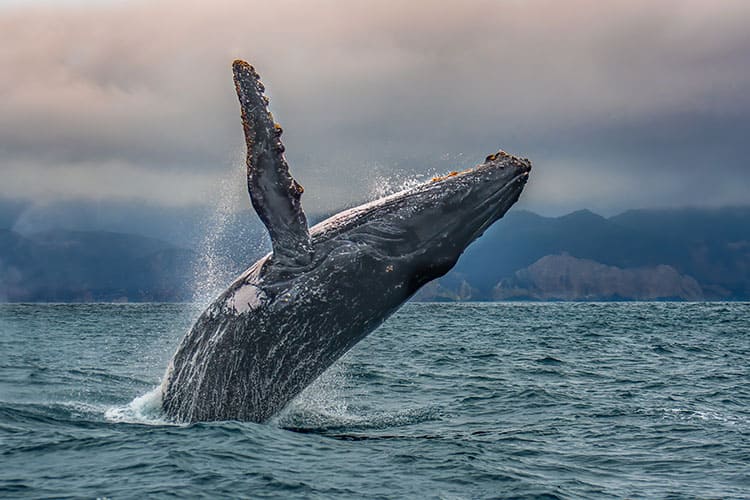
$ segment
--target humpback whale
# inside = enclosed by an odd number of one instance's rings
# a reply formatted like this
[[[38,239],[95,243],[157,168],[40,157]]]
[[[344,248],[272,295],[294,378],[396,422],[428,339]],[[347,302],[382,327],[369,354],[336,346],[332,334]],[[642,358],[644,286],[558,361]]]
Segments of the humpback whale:
[[[456,172],[345,211],[309,228],[301,203],[302,187],[290,174],[281,139],[282,128],[273,121],[258,73],[246,62],[238,60],[233,63],[234,82],[239,100],[247,150],[247,182],[252,205],[270,234],[273,250],[240,275],[201,315],[178,346],[161,386],[163,410],[168,418],[181,422],[228,420],[264,422],[278,412],[334,362],[375,329],[426,283],[449,272],[465,249],[517,201],[532,169],[529,160],[500,152],[489,155],[483,163],[464,172]]]

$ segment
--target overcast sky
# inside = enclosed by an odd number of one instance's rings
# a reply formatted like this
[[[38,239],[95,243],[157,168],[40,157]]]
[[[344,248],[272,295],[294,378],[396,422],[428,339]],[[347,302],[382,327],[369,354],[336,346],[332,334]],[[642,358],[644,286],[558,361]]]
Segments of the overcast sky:
[[[293,174],[306,188],[303,202],[310,214],[351,205],[415,178],[468,167],[500,148],[532,159],[535,167],[521,206],[552,215],[584,207],[607,213],[638,207],[745,204],[750,200],[748,153],[750,123],[750,4],[747,0],[573,1],[548,0],[372,1],[112,1],[24,2],[0,0],[0,197],[46,202],[61,200],[108,200],[175,207],[215,203],[217,193],[248,206],[241,173],[244,145],[230,68],[233,58],[244,58],[256,66],[266,86],[274,115],[281,124]]]

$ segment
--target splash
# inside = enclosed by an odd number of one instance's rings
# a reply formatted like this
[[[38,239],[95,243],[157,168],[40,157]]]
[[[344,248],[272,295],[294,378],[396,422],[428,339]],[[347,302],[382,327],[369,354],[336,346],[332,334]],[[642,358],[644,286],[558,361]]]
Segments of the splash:
[[[408,176],[396,173],[389,175],[376,174],[373,178],[368,195],[368,200],[374,200],[385,197],[403,190],[411,188],[423,183],[430,175],[418,174]]]
[[[135,423],[151,425],[167,425],[171,423],[165,420],[161,407],[162,405],[162,392],[160,386],[156,386],[152,390],[141,396],[136,397],[127,405],[120,407],[114,407],[110,408],[105,411],[105,418],[109,421],[115,423]]]
[[[334,364],[300,394],[277,416],[270,421],[282,428],[326,428],[333,422],[351,421],[351,415],[347,401],[344,395],[344,388],[347,384],[345,369],[339,364]]]
[[[422,173],[412,173],[416,171],[408,167],[388,168],[380,164],[369,165],[365,171],[370,172],[371,183],[368,193],[368,200],[373,200],[388,196],[397,192],[415,187],[431,179],[454,175],[459,172],[466,170],[466,165],[477,165],[476,161],[472,163],[472,158],[467,158],[464,153],[449,154],[445,153],[439,159],[435,159],[433,166],[427,169],[419,168]]]
[[[217,182],[214,190],[211,194],[209,204],[215,208],[201,224],[202,228],[203,238],[198,248],[198,258],[194,265],[192,281],[193,300],[198,310],[202,310],[217,297],[238,274],[252,263],[243,259],[260,256],[267,249],[267,243],[263,237],[266,233],[256,233],[257,219],[248,216],[246,209],[251,206],[245,189],[246,181],[245,161],[238,158],[242,155],[237,154],[231,168]]]
[[[213,195],[212,206],[216,207],[203,224],[203,239],[198,249],[198,255],[193,272],[193,302],[202,307],[206,306],[226,285],[231,278],[232,271],[235,266],[221,242],[226,238],[231,225],[234,208],[237,204],[237,193],[235,187],[239,184],[238,177],[242,170],[238,168],[232,168],[223,178],[219,179],[218,188]]]
[[[193,266],[192,276],[193,306],[187,313],[193,321],[218,294],[222,292],[237,274],[238,264],[232,256],[232,249],[226,243],[231,240],[247,242],[248,252],[260,253],[263,249],[263,242],[256,238],[254,243],[247,225],[238,224],[238,216],[246,215],[239,213],[242,207],[249,205],[246,194],[240,187],[245,185],[245,174],[244,161],[236,160],[223,176],[218,179],[208,198],[211,206],[216,208],[201,222],[203,237],[197,249],[198,257]],[[105,418],[113,422],[121,422],[163,425],[169,424],[162,411],[162,387],[159,385],[147,393],[136,398],[125,406],[109,408],[105,413]]]

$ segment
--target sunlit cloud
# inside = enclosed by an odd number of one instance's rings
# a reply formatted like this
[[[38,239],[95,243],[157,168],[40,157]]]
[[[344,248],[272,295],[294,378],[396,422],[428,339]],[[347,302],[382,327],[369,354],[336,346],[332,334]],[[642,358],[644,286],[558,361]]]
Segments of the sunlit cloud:
[[[744,139],[750,131],[750,31],[750,4],[743,1],[524,1],[412,2],[246,2],[222,0],[210,4],[185,2],[123,2],[9,3],[0,17],[0,195],[29,199],[143,199],[167,205],[205,203],[213,181],[240,167],[243,143],[229,66],[234,57],[248,58],[258,68],[269,90],[272,110],[285,129],[284,138],[293,172],[307,188],[304,204],[316,213],[368,199],[378,178],[411,176],[467,167],[499,148],[531,158],[536,164],[525,205],[551,211],[588,206],[610,211],[633,206],[737,203],[737,189],[748,185]],[[713,161],[710,187],[698,198],[692,190],[706,182],[705,165]]]

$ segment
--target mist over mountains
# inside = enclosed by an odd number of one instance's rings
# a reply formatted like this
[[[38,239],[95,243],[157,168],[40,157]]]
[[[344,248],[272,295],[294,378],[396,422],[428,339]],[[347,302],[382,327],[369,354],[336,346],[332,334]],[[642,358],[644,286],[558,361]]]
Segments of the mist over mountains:
[[[750,300],[750,206],[715,209],[632,210],[608,219],[585,209],[560,217],[545,217],[523,210],[511,211],[465,252],[452,272],[422,289],[414,300]],[[269,250],[266,233],[252,212],[217,214],[197,209],[178,208],[163,210],[156,216],[150,207],[94,207],[76,204],[31,208],[20,203],[0,202],[0,301],[192,301],[207,257],[211,256],[218,283],[225,283]],[[311,217],[311,224],[325,217]]]

